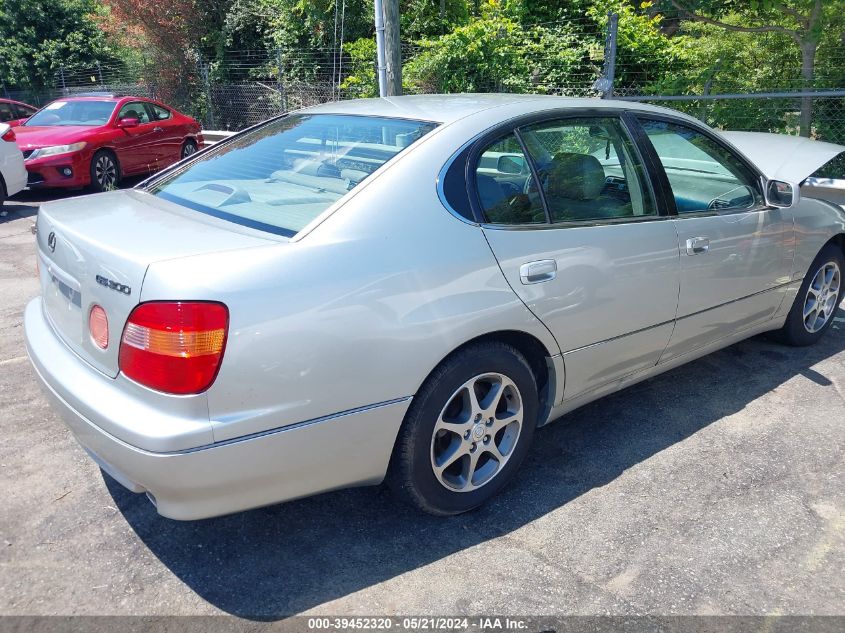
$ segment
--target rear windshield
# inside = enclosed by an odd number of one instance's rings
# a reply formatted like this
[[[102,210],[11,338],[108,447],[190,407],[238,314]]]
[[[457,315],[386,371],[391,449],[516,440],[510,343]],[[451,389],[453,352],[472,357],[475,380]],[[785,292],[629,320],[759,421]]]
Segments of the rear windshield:
[[[284,117],[255,129],[208,152],[189,167],[151,185],[149,191],[157,196],[190,208],[243,225],[286,236],[293,236],[326,209],[363,181],[382,165],[435,127],[434,123],[362,116],[301,114]]]
[[[30,118],[24,125],[29,126],[98,126],[105,125],[109,120],[116,105],[114,101],[87,100],[81,101],[60,101],[50,103]]]

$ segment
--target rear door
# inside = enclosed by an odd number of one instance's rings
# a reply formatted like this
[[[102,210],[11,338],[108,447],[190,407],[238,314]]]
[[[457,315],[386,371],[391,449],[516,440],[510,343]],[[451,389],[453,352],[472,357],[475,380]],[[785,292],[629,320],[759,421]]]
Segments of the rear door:
[[[514,291],[553,333],[563,351],[566,370],[565,398],[577,397],[656,364],[671,335],[679,290],[677,233],[670,217],[662,212],[641,157],[622,120],[616,115],[582,115],[528,123],[481,143],[468,172],[474,176],[474,200],[489,243]],[[502,156],[509,156],[507,165],[526,163],[529,170],[519,183],[511,174],[500,178],[484,167],[494,155],[498,165]]]
[[[793,222],[791,209],[768,208],[763,201],[761,177],[751,165],[704,128],[673,119],[639,117],[642,127],[659,164],[677,213],[675,221],[679,239],[681,283],[677,323],[670,343],[661,360],[674,358],[771,319],[782,301],[790,276],[793,257]]]

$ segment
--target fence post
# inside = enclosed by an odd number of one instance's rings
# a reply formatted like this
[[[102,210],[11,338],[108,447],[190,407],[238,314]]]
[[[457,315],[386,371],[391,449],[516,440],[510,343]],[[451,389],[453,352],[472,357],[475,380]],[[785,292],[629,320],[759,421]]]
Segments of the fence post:
[[[60,65],[60,79],[62,91],[62,94],[65,95],[67,94],[67,88],[65,78],[65,74],[63,65]]]
[[[288,109],[287,95],[285,89],[283,78],[282,48],[276,48],[277,66],[277,89],[281,97],[282,113],[287,113]]]
[[[104,85],[101,67],[99,60],[97,60],[97,66],[99,81],[100,86],[104,86]]]
[[[615,77],[615,71],[617,47],[618,17],[618,13],[609,13],[608,20],[605,48],[604,79],[604,84],[602,94],[602,98],[609,99],[613,97],[613,92]]]
[[[213,108],[210,87],[208,64],[200,58],[199,62],[200,70],[202,77],[207,107],[206,120],[208,121],[210,129],[214,129],[215,125]]]

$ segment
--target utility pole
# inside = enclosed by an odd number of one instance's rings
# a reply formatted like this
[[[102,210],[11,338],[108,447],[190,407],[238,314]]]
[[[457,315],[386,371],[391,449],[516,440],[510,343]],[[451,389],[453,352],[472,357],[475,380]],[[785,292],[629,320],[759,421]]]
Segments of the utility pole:
[[[401,56],[399,18],[399,0],[375,0],[375,23],[377,50],[377,67],[379,86],[379,93],[381,97],[398,95],[402,94],[401,69]]]
[[[400,19],[399,0],[383,0],[384,6],[385,36],[386,58],[387,64],[388,96],[402,95],[402,84],[401,73],[402,67],[400,33]]]
[[[377,70],[379,90],[379,96],[384,97],[388,96],[387,81],[387,71],[385,49],[385,33],[383,4],[382,0],[375,0],[374,4],[375,16],[375,26],[377,50]]]

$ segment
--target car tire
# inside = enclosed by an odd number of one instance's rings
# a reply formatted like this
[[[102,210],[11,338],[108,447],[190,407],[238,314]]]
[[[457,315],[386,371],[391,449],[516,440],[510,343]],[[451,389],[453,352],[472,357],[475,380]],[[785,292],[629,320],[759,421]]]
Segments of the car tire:
[[[805,346],[817,343],[831,326],[841,298],[843,275],[845,271],[842,252],[837,245],[831,243],[826,245],[819,253],[811,265],[802,283],[783,327],[774,333],[774,338],[783,343],[794,346]]]
[[[121,178],[121,170],[116,156],[110,150],[99,150],[94,155],[91,161],[90,170],[91,183],[90,186],[94,192],[103,192],[112,190],[118,188]]]
[[[445,516],[463,513],[478,507],[500,491],[514,476],[530,447],[537,422],[539,399],[535,377],[526,359],[516,348],[501,342],[485,342],[471,345],[453,354],[432,372],[415,396],[401,426],[388,472],[388,483],[399,498],[430,514]]]
[[[195,141],[188,139],[183,143],[180,154],[180,160],[184,160],[198,151],[197,145]]]
[[[0,213],[6,214],[3,208],[7,198],[7,194],[5,184],[2,177],[0,177]]]

